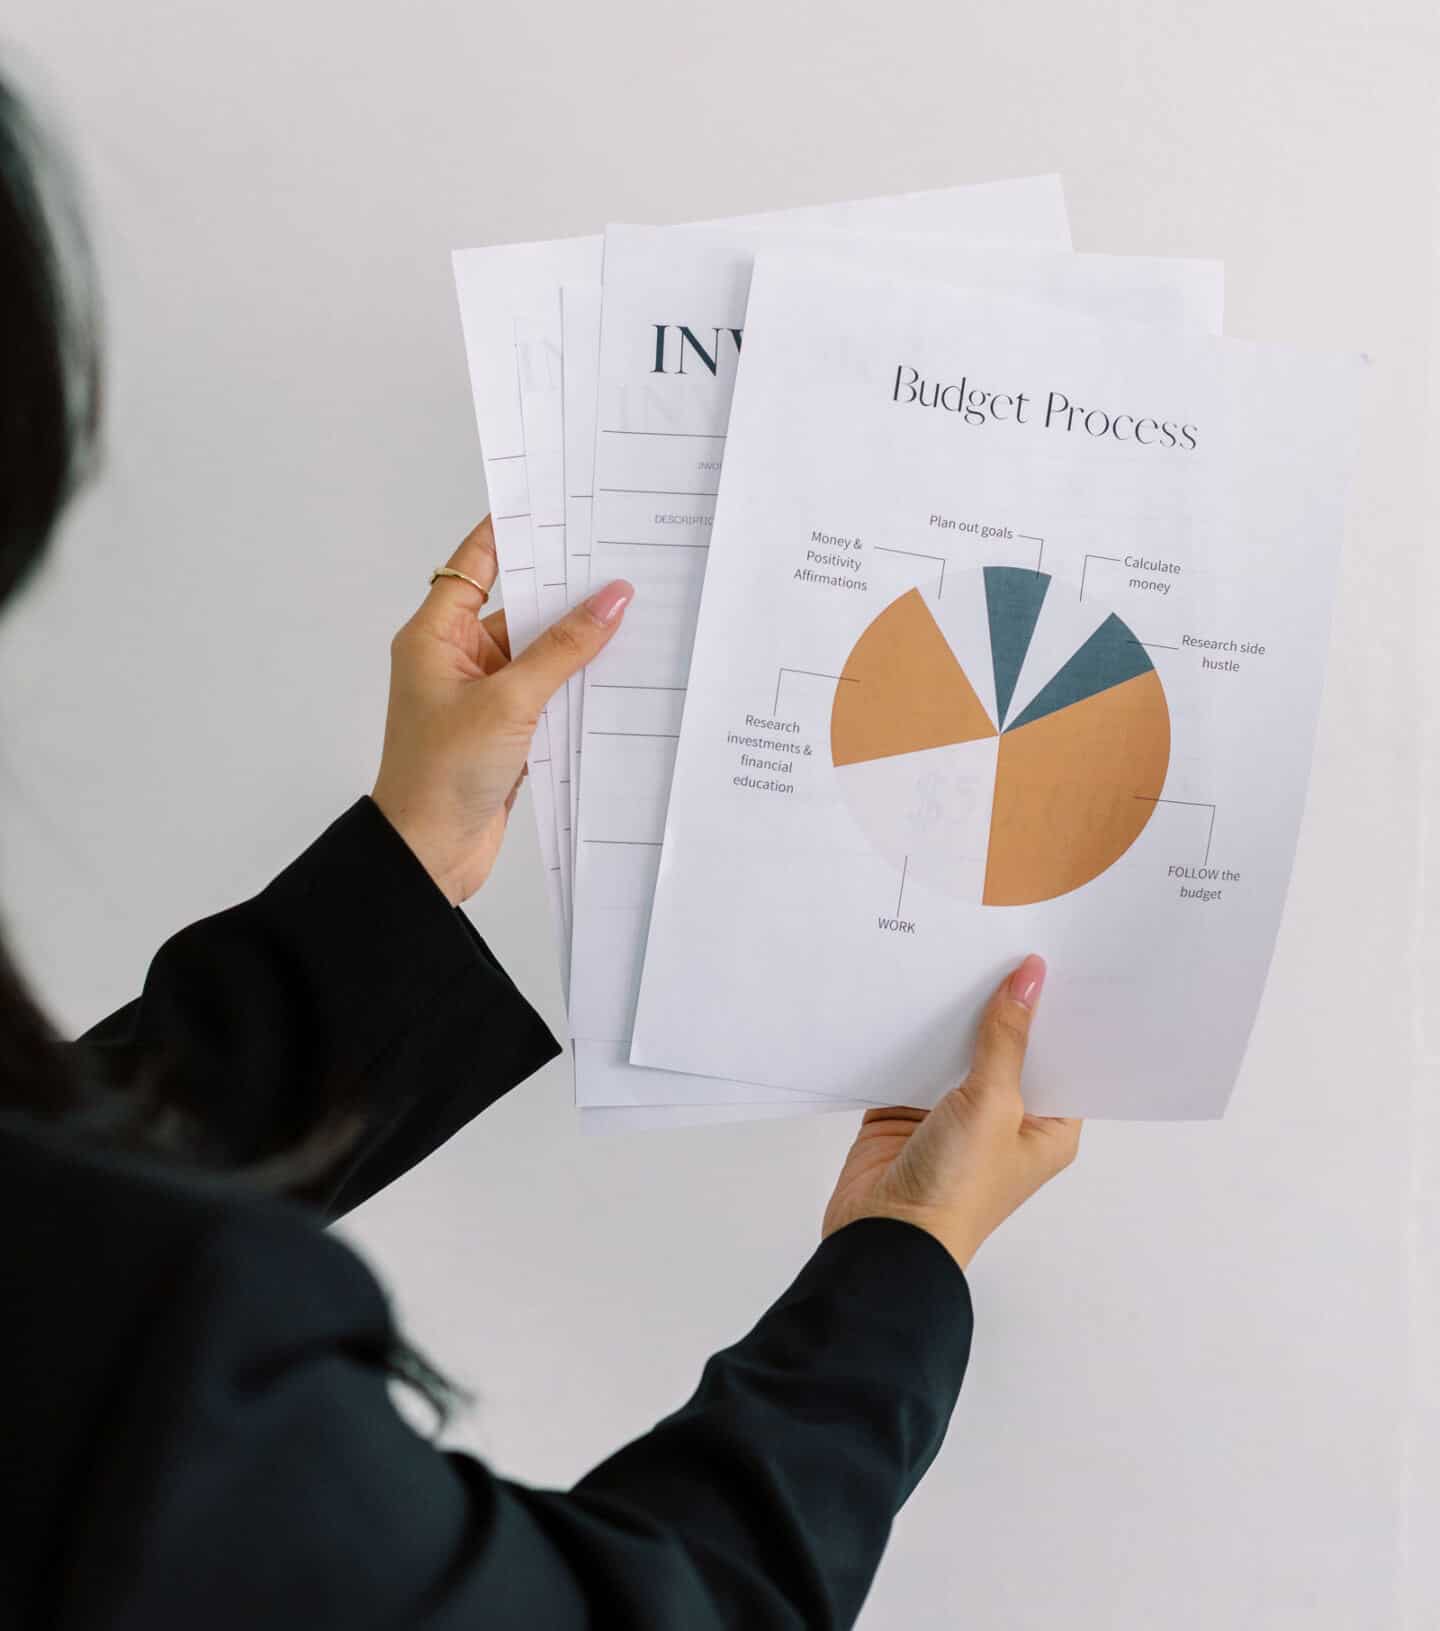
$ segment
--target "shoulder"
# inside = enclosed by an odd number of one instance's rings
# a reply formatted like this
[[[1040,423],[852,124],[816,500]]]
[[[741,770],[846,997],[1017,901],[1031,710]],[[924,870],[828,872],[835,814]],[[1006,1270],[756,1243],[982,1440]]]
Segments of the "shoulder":
[[[0,1463],[0,1509],[8,1512],[6,1557],[0,1558],[0,1621],[11,1603],[51,1605],[16,1623],[53,1623],[57,1580],[92,1607],[128,1597],[139,1558],[173,1559],[268,1514],[283,1489],[300,1489],[294,1458],[308,1465],[306,1422],[343,1395],[345,1420],[379,1418],[389,1434],[384,1362],[394,1335],[385,1296],[362,1261],[299,1208],[247,1193],[234,1184],[193,1180],[150,1163],[79,1147],[70,1138],[0,1125],[0,1297],[8,1333],[0,1349],[0,1389],[7,1400]],[[272,1538],[300,1519],[292,1506],[264,1530]],[[129,1624],[105,1611],[72,1623]],[[214,1532],[192,1527],[208,1515],[217,1521]]]

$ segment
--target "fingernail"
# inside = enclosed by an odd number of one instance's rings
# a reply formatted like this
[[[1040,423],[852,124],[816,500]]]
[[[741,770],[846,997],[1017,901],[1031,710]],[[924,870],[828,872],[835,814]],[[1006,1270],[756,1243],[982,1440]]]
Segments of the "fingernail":
[[[1034,1009],[1042,992],[1048,967],[1042,957],[1032,954],[1027,956],[1011,977],[1009,984],[1009,995],[1028,1009]]]
[[[605,626],[613,624],[633,598],[636,590],[632,584],[623,579],[612,581],[590,596],[583,604],[596,621]]]

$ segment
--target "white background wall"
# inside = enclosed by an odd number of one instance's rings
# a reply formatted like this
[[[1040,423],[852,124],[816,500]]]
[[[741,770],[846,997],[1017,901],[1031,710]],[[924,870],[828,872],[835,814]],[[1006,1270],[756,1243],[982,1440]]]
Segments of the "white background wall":
[[[1435,948],[1421,927],[1421,686],[1432,686],[1440,574],[1427,576],[1426,396],[1434,355],[1436,33],[1428,0],[1347,6],[1296,0],[761,3],[702,6],[275,0],[8,0],[0,37],[71,136],[93,198],[110,311],[110,439],[104,479],[76,513],[49,574],[0,632],[0,894],[29,968],[66,1026],[77,1027],[133,993],[152,948],[179,923],[254,890],[370,781],[380,737],[388,635],[484,503],[446,257],[452,246],[596,230],[608,219],[674,220],[1054,169],[1064,171],[1079,249],[1223,256],[1233,334],[1372,352],[1376,392],[1343,580],[1309,813],[1269,990],[1232,1114],[1219,1126],[1092,1126],[1079,1165],[999,1235],[973,1269],[980,1328],[973,1367],[947,1448],[901,1521],[863,1622],[867,1627],[1205,1631],[1285,1626],[1344,1631],[1440,1623],[1425,1565],[1440,1525],[1440,1436],[1410,1408],[1440,1370],[1427,1265],[1437,1214],[1417,1204],[1440,1145],[1416,1146],[1417,1108],[1436,1083]],[[352,1232],[389,1281],[413,1335],[481,1394],[460,1435],[508,1474],[540,1484],[569,1480],[686,1395],[707,1352],[745,1328],[809,1252],[850,1119],[602,1140],[578,1138],[560,1061],[355,1219]],[[534,838],[523,818],[474,914],[517,978],[560,1024]]]

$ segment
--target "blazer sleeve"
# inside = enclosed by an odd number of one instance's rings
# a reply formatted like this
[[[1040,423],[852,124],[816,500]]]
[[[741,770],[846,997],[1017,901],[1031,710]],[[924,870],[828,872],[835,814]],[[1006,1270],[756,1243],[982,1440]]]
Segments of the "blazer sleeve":
[[[386,1334],[382,1297],[358,1259],[320,1265],[277,1236],[278,1264],[246,1247],[239,1276],[211,1254],[190,1324],[198,1353],[172,1329],[162,1363],[140,1369],[162,1392],[166,1434],[109,1440],[124,1481],[140,1480],[146,1499],[117,1487],[66,1576],[114,1631],[170,1623],[210,1627],[345,1625],[350,1631],[404,1625],[416,1631],[590,1631],[601,1625],[644,1631],[836,1631],[854,1624],[880,1560],[893,1519],[940,1447],[967,1363],[973,1319],[964,1276],[935,1239],[905,1222],[864,1219],[831,1235],[749,1334],[710,1360],[689,1402],[566,1491],[542,1491],[496,1478],[480,1461],[435,1449],[397,1415],[372,1355]]]
[[[365,796],[253,899],[180,930],[155,955],[139,997],[86,1033],[80,1045],[106,1078],[152,1083],[200,1129],[208,1158],[223,1167],[253,1166],[295,1148],[326,1125],[350,1130],[343,1152],[307,1178],[300,1192],[333,1215],[343,1213],[403,1173],[560,1051],[553,1036],[510,980],[462,911],[452,908],[374,802]]]

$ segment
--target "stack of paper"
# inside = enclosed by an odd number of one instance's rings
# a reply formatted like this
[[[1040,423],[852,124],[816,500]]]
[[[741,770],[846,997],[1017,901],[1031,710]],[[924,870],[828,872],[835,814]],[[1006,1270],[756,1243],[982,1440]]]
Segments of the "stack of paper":
[[[1267,966],[1294,846],[1319,692],[1354,393],[1353,363],[1302,359],[1220,339],[1222,269],[1214,262],[1071,254],[1059,179],[1039,177],[680,228],[610,226],[602,237],[461,251],[455,271],[512,643],[519,646],[599,583],[625,576],[638,588],[620,634],[541,720],[530,778],[571,1021],[577,1101],[589,1129],[787,1116],[880,1102],[930,1103],[962,1071],[974,1012],[1009,960],[1038,949],[1055,965],[1029,1083],[1035,1106],[1059,1113],[1165,1116],[1218,1114],[1232,1086]]]

